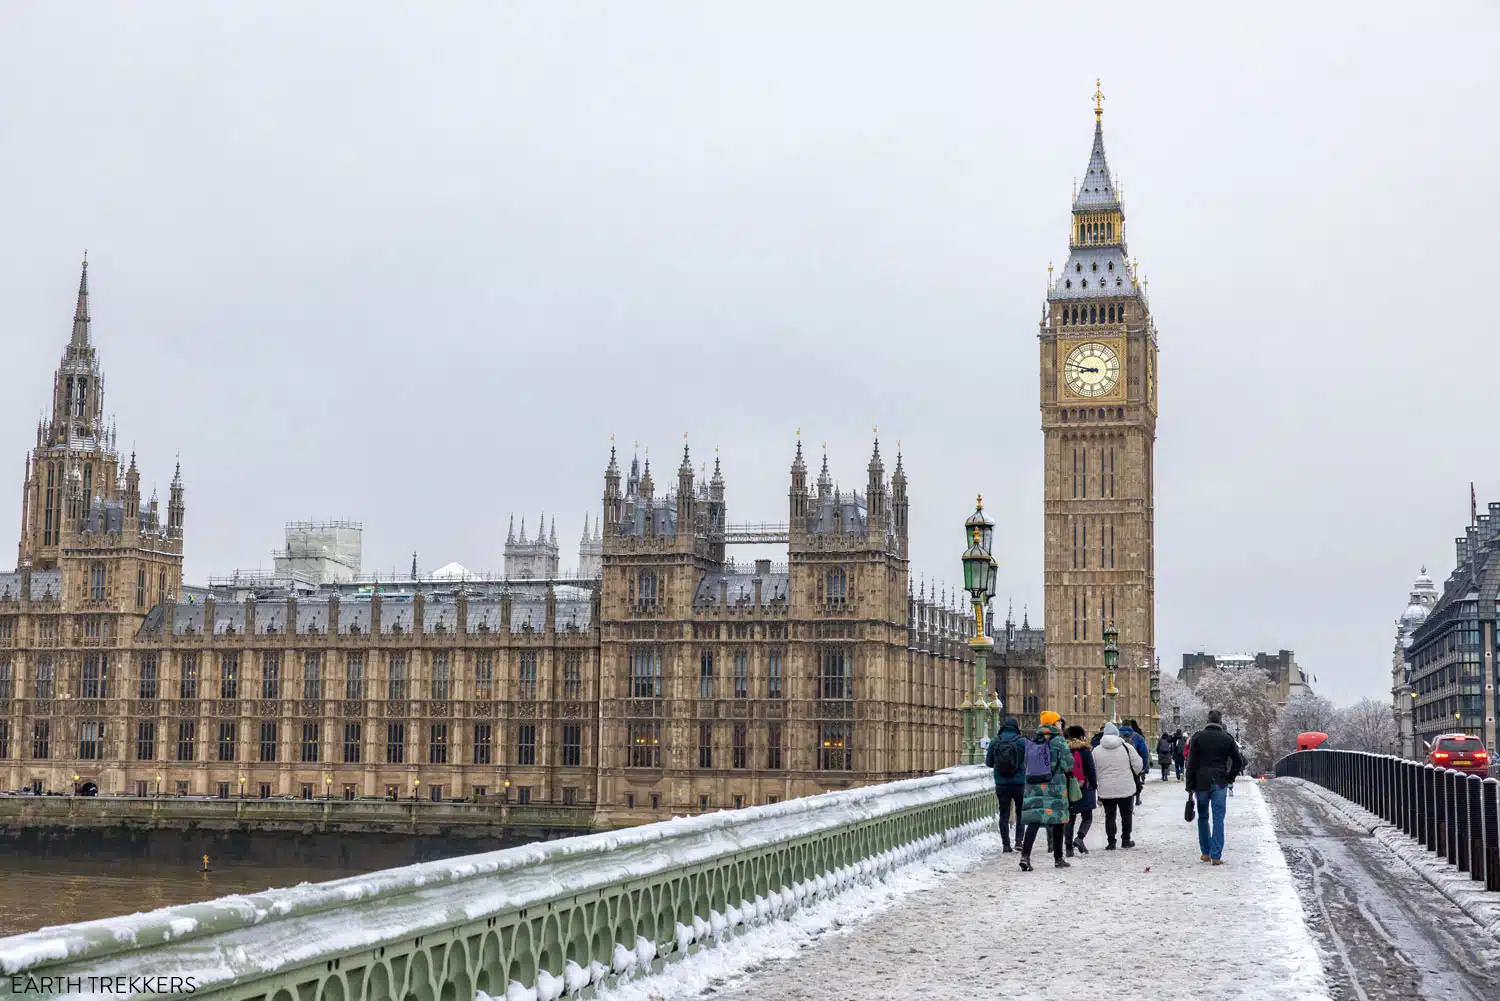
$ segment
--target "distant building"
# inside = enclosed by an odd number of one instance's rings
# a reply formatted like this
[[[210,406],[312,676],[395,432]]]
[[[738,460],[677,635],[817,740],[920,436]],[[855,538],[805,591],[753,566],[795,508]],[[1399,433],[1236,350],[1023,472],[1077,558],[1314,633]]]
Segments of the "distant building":
[[[1028,613],[1023,609],[1023,621],[1018,627],[1010,613],[998,632],[992,627],[987,631],[994,637],[995,647],[986,660],[991,689],[1000,697],[1004,705],[1002,716],[1016,716],[1024,733],[1031,733],[1037,725],[1045,696],[1045,630],[1030,626]],[[1073,720],[1084,715],[1079,694],[1075,693],[1070,704],[1066,694],[1060,697],[1056,710]]]
[[[1412,704],[1413,754],[1425,754],[1426,744],[1439,734],[1460,731],[1482,736],[1488,747],[1494,748],[1496,737],[1494,690],[1497,641],[1497,596],[1500,592],[1500,503],[1490,503],[1488,513],[1477,515],[1462,537],[1455,539],[1456,565],[1427,614],[1410,632],[1405,658],[1410,667],[1409,683],[1416,697],[1406,696]]]
[[[1410,592],[1407,606],[1396,622],[1397,626],[1392,665],[1392,708],[1398,736],[1398,749],[1401,756],[1409,758],[1419,757],[1414,725],[1413,689],[1411,683],[1412,671],[1409,650],[1414,632],[1428,617],[1440,596],[1423,566]]]
[[[273,555],[276,576],[304,579],[316,584],[351,582],[360,575],[362,554],[362,525],[349,521],[289,522],[285,527],[286,549]]]
[[[1202,652],[1184,654],[1182,667],[1177,678],[1190,688],[1196,688],[1204,676],[1215,669],[1232,670],[1253,668],[1265,674],[1267,696],[1276,706],[1283,706],[1294,697],[1312,691],[1307,677],[1295,660],[1293,651],[1283,649],[1274,654],[1267,653],[1218,655]]]
[[[552,522],[550,538],[546,530],[545,514],[538,522],[535,538],[528,541],[525,520],[523,515],[519,537],[515,532],[513,515],[504,550],[504,576],[508,579],[536,579],[549,580],[559,577],[560,562],[556,531],[555,516]]]

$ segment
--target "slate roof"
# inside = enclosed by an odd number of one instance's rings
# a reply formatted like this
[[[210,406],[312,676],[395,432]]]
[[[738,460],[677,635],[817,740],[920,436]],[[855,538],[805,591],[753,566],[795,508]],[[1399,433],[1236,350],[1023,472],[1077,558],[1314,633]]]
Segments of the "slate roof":
[[[753,572],[735,572],[731,573],[709,573],[702,577],[696,590],[694,600],[694,605],[710,605],[719,603],[721,582],[727,585],[727,601],[730,606],[751,605],[754,601],[754,583],[758,575]],[[772,573],[760,576],[762,583],[761,601],[763,605],[787,598],[789,576],[785,573]]]
[[[1088,167],[1075,197],[1073,206],[1075,211],[1095,211],[1116,209],[1120,207],[1117,191],[1108,168],[1102,133],[1102,121],[1097,121]]]
[[[1055,279],[1049,299],[1057,300],[1072,300],[1109,297],[1114,298],[1135,294],[1123,248],[1118,245],[1078,247],[1071,252],[1067,263]]]

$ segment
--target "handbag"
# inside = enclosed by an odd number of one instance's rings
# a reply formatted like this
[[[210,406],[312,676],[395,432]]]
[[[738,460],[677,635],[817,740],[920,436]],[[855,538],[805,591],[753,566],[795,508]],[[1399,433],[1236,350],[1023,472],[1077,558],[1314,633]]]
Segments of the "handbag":
[[[1067,783],[1068,795],[1069,802],[1079,802],[1083,797],[1083,792],[1080,784],[1075,777],[1069,775]]]
[[[1195,797],[1192,792],[1189,792],[1184,811],[1184,820],[1191,823],[1195,818]]]

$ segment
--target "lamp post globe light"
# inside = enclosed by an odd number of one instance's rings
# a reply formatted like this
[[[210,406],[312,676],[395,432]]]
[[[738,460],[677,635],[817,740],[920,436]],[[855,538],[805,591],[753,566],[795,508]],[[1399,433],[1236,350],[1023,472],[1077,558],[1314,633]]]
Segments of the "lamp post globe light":
[[[977,497],[975,511],[964,523],[967,546],[962,555],[965,589],[970,595],[975,621],[975,632],[968,642],[974,656],[975,672],[973,689],[966,693],[959,707],[963,715],[964,737],[963,762],[969,764],[983,764],[986,744],[998,728],[998,718],[1003,705],[996,692],[992,700],[987,691],[988,684],[986,660],[995,643],[985,633],[985,610],[996,589],[998,566],[992,554],[994,524],[983,512],[982,497]]]
[[[1111,619],[1103,632],[1104,641],[1103,656],[1106,669],[1107,685],[1105,693],[1107,697],[1107,710],[1110,722],[1118,725],[1117,702],[1118,693],[1115,674],[1118,663],[1119,653],[1117,645],[1118,631]]]

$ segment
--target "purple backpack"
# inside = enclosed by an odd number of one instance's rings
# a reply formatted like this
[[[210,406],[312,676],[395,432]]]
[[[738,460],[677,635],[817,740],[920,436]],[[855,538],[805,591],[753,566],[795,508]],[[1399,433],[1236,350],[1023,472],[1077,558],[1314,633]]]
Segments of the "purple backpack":
[[[1044,784],[1049,781],[1052,772],[1051,759],[1050,738],[1044,737],[1040,739],[1033,737],[1026,745],[1026,781],[1031,784]]]

